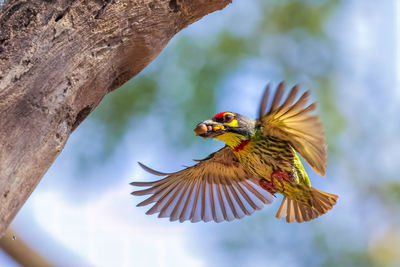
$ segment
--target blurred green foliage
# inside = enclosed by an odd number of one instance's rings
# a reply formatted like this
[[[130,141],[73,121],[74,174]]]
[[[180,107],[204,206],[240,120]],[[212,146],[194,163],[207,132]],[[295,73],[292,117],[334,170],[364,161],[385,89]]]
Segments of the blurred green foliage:
[[[263,17],[264,19],[260,26],[266,30],[268,30],[280,34],[287,34],[291,31],[298,29],[302,30],[299,36],[303,37],[305,33],[316,36],[326,37],[325,32],[325,22],[336,9],[339,3],[337,0],[321,1],[292,1],[285,0],[281,1],[265,1],[263,8],[267,15]]]
[[[113,91],[107,96],[103,100],[99,106],[90,118],[106,126],[106,136],[104,144],[103,155],[107,157],[111,155],[118,143],[124,135],[134,115],[135,116],[139,116],[149,111],[152,103],[153,103],[156,97],[158,87],[156,80],[146,76],[142,76],[134,81],[129,81],[117,90]]]
[[[398,182],[386,182],[383,187],[383,194],[385,195],[389,195],[389,196],[394,198],[394,201],[392,202],[400,202],[400,183]]]
[[[393,212],[398,213],[400,210],[400,205],[398,205],[400,202],[400,183],[399,181],[395,181],[391,180],[393,181],[385,181],[381,183],[377,186],[376,185],[372,186],[372,192],[370,193],[375,193],[382,201],[392,209],[393,209]],[[400,219],[398,219],[398,223],[400,223]]]
[[[324,129],[326,136],[329,149],[329,156],[337,156],[338,150],[336,144],[336,137],[345,129],[346,123],[344,116],[340,112],[335,102],[331,100],[335,99],[335,86],[329,76],[325,77],[319,77],[315,82],[319,85],[318,98],[318,104],[320,108],[320,114],[321,118],[324,123]]]

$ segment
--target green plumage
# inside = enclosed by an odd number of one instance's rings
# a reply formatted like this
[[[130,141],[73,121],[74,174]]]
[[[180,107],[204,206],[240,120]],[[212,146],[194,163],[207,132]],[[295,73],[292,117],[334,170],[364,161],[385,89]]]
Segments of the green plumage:
[[[278,170],[288,174],[291,180],[291,182],[284,181],[283,186],[279,183],[276,183],[276,187],[277,193],[280,193],[289,198],[304,204],[309,205],[312,201],[312,194],[310,189],[311,185],[307,174],[299,158],[289,142],[281,140],[271,136],[265,136],[260,127],[255,126],[254,130],[249,139],[251,141],[242,149],[234,152],[234,153],[245,168],[255,176],[270,181],[272,172]],[[224,138],[218,138],[223,140],[229,145],[236,146],[237,142],[231,142]],[[241,135],[230,134],[229,139],[241,139]]]

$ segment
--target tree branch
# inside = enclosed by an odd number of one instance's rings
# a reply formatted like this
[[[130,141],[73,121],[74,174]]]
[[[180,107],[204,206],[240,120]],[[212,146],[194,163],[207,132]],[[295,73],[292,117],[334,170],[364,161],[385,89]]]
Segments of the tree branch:
[[[5,252],[18,263],[22,266],[28,267],[49,267],[54,265],[50,263],[38,253],[29,246],[17,236],[13,232],[9,227],[6,232],[2,238],[0,238],[0,248]]]
[[[4,231],[62,149],[71,132],[81,123],[98,104],[107,93],[117,88],[138,73],[154,59],[177,32],[211,12],[224,8],[231,0],[94,0],[90,1],[76,0],[11,0],[6,2],[0,11],[0,234]]]

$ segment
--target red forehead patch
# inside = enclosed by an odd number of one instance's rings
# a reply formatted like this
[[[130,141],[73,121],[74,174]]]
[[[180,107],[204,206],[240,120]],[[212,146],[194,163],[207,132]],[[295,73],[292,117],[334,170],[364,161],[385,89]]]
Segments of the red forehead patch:
[[[222,119],[224,115],[226,112],[221,112],[217,114],[212,118],[215,119]]]

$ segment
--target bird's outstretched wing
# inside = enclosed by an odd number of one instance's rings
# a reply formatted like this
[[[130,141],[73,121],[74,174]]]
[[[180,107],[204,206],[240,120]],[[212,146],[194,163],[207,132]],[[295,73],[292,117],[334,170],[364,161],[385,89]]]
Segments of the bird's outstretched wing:
[[[268,83],[260,104],[258,121],[261,125],[265,135],[273,136],[289,142],[293,147],[310,165],[318,174],[325,175],[327,156],[326,144],[322,126],[319,120],[318,116],[309,114],[316,109],[316,102],[307,106],[308,98],[310,93],[307,91],[301,95],[299,99],[295,102],[298,92],[298,85],[295,85],[290,91],[283,103],[281,103],[285,87],[285,82],[280,82],[267,112],[268,100],[270,92],[270,86]]]
[[[145,170],[157,175],[163,176],[167,175],[167,178],[152,182],[132,182],[132,186],[144,186],[151,187],[146,189],[132,192],[132,194],[137,196],[146,195],[152,195],[137,205],[142,206],[156,202],[146,214],[151,214],[159,212],[159,217],[169,217],[171,221],[179,220],[181,222],[188,220],[192,222],[197,222],[202,220],[206,222],[213,220],[217,222],[225,221],[230,221],[238,217],[238,219],[251,214],[256,210],[260,210],[264,205],[272,202],[273,198],[271,194],[259,187],[257,180],[251,177],[244,169],[230,148],[226,146],[195,165],[174,173],[161,173],[151,169],[139,163]]]

